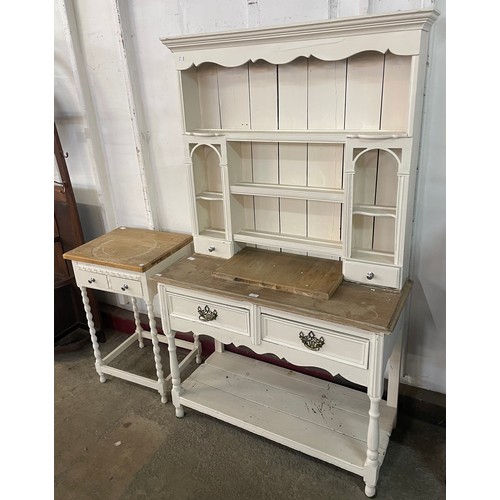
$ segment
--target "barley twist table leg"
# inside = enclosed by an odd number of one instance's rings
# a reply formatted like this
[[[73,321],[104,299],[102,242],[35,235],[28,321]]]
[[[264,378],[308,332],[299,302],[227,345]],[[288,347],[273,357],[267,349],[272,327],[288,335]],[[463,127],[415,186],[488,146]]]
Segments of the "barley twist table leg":
[[[156,326],[156,321],[154,316],[153,305],[150,300],[146,300],[151,336],[152,340],[154,357],[155,361],[156,371],[158,379],[158,391],[160,394],[162,403],[167,403],[167,395],[166,384],[161,361],[160,350]]]
[[[171,392],[172,396],[172,401],[176,410],[176,416],[181,419],[184,415],[184,410],[179,400],[182,390],[180,375],[180,370],[176,351],[175,336],[174,334],[169,328],[165,333],[167,337],[170,366],[170,371],[172,383],[172,388]]]
[[[140,317],[137,305],[137,300],[135,297],[131,297],[131,302],[133,307],[133,311],[136,328],[136,332],[138,336],[139,347],[142,348],[144,347],[144,343],[142,335],[142,331],[143,331],[141,326]]]
[[[84,308],[85,311],[93,348],[94,354],[96,360],[95,365],[101,383],[105,383],[106,379],[105,375],[101,372],[102,359],[100,351],[95,327],[91,310],[89,298],[87,292],[86,287],[81,287],[81,292]]]

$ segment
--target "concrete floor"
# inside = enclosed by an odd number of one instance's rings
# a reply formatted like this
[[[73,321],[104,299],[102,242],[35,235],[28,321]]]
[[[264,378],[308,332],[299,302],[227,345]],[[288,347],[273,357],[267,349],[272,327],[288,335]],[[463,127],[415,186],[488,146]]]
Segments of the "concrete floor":
[[[159,394],[151,389],[111,377],[101,385],[95,371],[92,347],[90,342],[78,351],[55,354],[54,425],[54,499],[59,500],[101,499],[250,500],[270,499],[277,500],[322,500],[365,499],[363,481],[361,477],[189,409],[183,419],[176,419],[171,403],[161,404]],[[445,447],[445,428],[414,419],[400,413],[379,478],[376,499],[413,500],[437,500],[446,498]],[[150,341],[146,341],[145,351],[132,347],[114,362],[114,366],[153,378],[155,374]],[[126,338],[124,334],[107,331],[107,341],[100,346],[103,357]],[[164,367],[168,371],[168,359],[163,355]]]

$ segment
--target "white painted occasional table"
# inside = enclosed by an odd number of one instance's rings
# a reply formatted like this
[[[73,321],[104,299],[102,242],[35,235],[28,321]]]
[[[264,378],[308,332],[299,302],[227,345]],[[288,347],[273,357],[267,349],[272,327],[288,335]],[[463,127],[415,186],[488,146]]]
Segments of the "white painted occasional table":
[[[149,279],[192,251],[192,239],[190,235],[136,228],[120,227],[64,254],[64,258],[72,261],[76,281],[81,291],[95,357],[95,366],[101,382],[106,382],[106,374],[159,390],[163,404],[167,402],[167,391],[171,376],[164,377],[160,354],[159,342],[166,342],[165,335],[158,335],[153,307],[153,300],[157,291],[157,284]],[[136,330],[131,336],[104,358],[101,355],[87,292],[87,287],[130,297],[133,308]],[[137,340],[140,348],[144,347],[144,337],[152,341],[157,380],[152,379],[110,366],[110,363]],[[182,366],[186,366],[195,355],[199,363],[201,360],[201,349],[198,341],[191,343],[177,338],[176,345],[190,351],[183,361]],[[137,298],[143,299],[146,304],[150,328],[149,332],[142,329],[137,304]]]

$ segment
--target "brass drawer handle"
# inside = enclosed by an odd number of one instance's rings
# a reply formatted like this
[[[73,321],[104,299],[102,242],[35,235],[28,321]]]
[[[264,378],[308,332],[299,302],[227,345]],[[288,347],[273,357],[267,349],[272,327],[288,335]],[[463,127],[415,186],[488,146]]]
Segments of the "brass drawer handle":
[[[317,338],[311,330],[306,336],[302,331],[299,333],[299,337],[305,347],[312,350],[317,351],[321,349],[325,343],[324,337]]]
[[[211,311],[207,304],[203,310],[199,305],[198,308],[199,319],[206,322],[215,320],[216,319],[218,314],[216,310]]]

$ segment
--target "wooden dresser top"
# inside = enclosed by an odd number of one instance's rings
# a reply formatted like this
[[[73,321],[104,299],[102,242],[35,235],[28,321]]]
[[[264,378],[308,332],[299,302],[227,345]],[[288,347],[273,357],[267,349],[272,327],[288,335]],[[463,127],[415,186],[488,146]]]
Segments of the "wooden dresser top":
[[[412,283],[408,280],[402,290],[396,290],[342,281],[340,285],[329,299],[322,299],[270,288],[256,284],[217,278],[218,270],[227,268],[227,260],[194,253],[190,258],[180,260],[161,273],[152,277],[154,281],[184,288],[212,293],[226,298],[248,302],[309,317],[376,332],[391,333],[394,329],[411,290]],[[267,253],[263,252],[263,257],[267,258]]]
[[[136,228],[120,227],[78,247],[64,254],[65,259],[142,273],[188,244],[192,241],[192,235]]]

